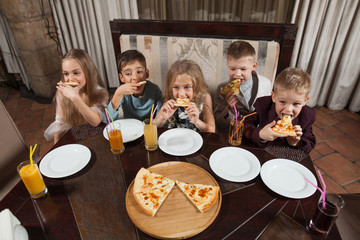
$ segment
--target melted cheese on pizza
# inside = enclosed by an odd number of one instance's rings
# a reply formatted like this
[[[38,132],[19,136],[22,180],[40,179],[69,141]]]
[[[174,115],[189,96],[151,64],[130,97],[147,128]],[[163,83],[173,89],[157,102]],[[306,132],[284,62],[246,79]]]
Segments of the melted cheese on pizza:
[[[176,181],[177,184],[180,188],[185,194],[201,212],[203,212],[210,208],[216,201],[218,193],[219,187],[217,186],[198,184],[191,184],[178,181]]]
[[[232,81],[228,84],[222,89],[221,89],[220,93],[224,95],[228,94],[231,91],[233,91],[233,95],[235,95],[239,94],[239,92],[241,81],[240,79],[236,79]]]
[[[153,173],[148,170],[144,168],[142,168],[138,173],[135,179],[133,192],[140,192],[147,189],[154,188],[160,188],[164,185],[171,184],[169,183],[174,183],[174,181],[161,175],[154,173]]]
[[[296,134],[294,130],[293,129],[292,125],[291,116],[289,115],[284,115],[281,120],[279,120],[275,126],[271,129],[274,131],[282,134],[286,134],[290,136],[296,136]]]

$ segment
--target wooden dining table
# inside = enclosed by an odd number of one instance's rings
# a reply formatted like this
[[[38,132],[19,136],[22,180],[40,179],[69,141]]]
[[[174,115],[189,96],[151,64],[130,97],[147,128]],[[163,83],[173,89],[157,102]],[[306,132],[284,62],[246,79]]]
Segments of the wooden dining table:
[[[21,180],[0,202],[0,210],[7,208],[18,218],[29,234],[29,239],[107,239],[156,239],[142,231],[133,223],[127,211],[126,200],[126,192],[141,167],[148,168],[164,162],[177,161],[194,164],[207,172],[215,179],[221,190],[221,205],[216,217],[210,225],[190,239],[323,239],[321,237],[309,232],[307,226],[315,210],[320,195],[317,190],[312,196],[301,199],[295,199],[284,197],[270,190],[259,175],[250,181],[244,182],[233,182],[223,179],[215,174],[210,167],[209,160],[212,153],[221,148],[230,146],[227,141],[227,134],[221,133],[200,133],[203,143],[200,149],[195,153],[185,156],[172,156],[159,149],[151,152],[147,151],[144,146],[144,138],[140,137],[133,141],[125,143],[125,153],[118,155],[111,154],[109,143],[103,136],[104,125],[93,127],[87,124],[70,129],[49,152],[61,146],[69,144],[82,144],[91,150],[91,158],[88,164],[81,170],[73,175],[63,178],[53,178],[43,177],[48,188],[48,196],[38,199],[31,199]],[[249,151],[257,157],[261,165],[272,159],[279,158],[285,158],[295,161],[304,166],[317,176],[310,156],[299,150],[279,144],[265,147],[259,147],[243,137],[243,143],[238,147]],[[327,239],[342,239],[335,224]],[[164,133],[168,129],[158,128],[158,135]]]

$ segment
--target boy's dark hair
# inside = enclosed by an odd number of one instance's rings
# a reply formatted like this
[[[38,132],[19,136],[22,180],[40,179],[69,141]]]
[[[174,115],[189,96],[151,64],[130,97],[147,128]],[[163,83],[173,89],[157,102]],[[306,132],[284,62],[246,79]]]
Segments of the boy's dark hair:
[[[138,61],[146,70],[146,60],[143,54],[137,50],[128,50],[126,51],[121,53],[120,57],[119,58],[117,66],[118,68],[119,73],[121,73],[122,72],[122,68],[131,63],[135,61]]]
[[[245,57],[252,57],[254,62],[255,60],[256,54],[255,50],[252,45],[247,42],[238,40],[240,41],[235,41],[231,43],[231,44],[227,50],[226,57],[227,55],[227,59],[231,58],[238,59]]]

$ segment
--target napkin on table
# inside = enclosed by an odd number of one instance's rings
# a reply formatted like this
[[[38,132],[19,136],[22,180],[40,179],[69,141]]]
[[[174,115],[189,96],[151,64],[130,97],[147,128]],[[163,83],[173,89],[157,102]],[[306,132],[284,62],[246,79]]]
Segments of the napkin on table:
[[[26,231],[24,227],[22,226],[21,225],[20,221],[15,217],[9,209],[4,209],[4,210],[0,212],[0,240],[27,240],[28,236]]]

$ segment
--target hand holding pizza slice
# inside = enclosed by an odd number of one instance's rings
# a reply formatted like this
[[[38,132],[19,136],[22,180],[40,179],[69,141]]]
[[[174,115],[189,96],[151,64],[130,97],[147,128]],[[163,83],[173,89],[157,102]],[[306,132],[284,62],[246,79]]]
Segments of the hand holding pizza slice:
[[[281,120],[278,121],[274,127],[272,127],[272,129],[273,131],[281,134],[285,134],[289,136],[293,136],[293,137],[297,136],[292,124],[291,120],[291,116],[289,115],[284,115]]]

